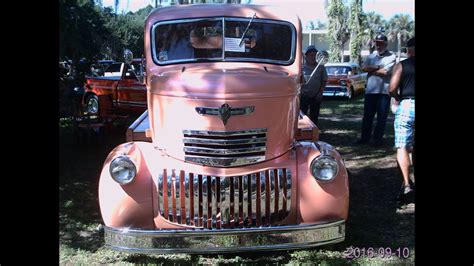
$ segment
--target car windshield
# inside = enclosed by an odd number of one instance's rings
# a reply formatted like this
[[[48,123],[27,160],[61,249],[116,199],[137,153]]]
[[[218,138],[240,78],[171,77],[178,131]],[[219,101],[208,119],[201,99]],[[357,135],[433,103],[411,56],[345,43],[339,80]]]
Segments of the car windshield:
[[[294,59],[296,34],[293,26],[289,22],[258,19],[253,19],[250,24],[250,19],[232,18],[209,18],[205,19],[182,20],[162,22],[155,25],[153,32],[154,59],[159,64],[168,64],[182,62],[221,61],[243,61],[264,62],[287,65],[291,64]],[[245,35],[242,34],[247,29]]]
[[[351,68],[350,67],[338,66],[327,66],[326,64],[326,70],[328,75],[347,75],[350,70],[351,72]]]

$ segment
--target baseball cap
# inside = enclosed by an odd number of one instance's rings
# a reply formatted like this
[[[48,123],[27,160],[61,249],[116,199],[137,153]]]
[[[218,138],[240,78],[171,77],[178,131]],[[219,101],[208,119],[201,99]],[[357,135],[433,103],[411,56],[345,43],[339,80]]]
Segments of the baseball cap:
[[[307,47],[305,54],[307,54],[309,52],[313,51],[317,53],[318,51],[315,47],[314,45],[311,45]]]
[[[378,34],[375,38],[376,43],[378,41],[382,41],[387,42],[388,40],[386,36],[382,34]]]

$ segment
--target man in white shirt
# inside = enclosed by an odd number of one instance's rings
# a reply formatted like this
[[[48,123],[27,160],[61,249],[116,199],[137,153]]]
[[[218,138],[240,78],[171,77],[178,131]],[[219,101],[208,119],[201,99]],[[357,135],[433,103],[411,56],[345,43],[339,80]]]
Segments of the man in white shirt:
[[[364,108],[364,114],[362,124],[361,138],[354,144],[364,144],[369,142],[372,134],[372,126],[375,114],[377,114],[377,121],[373,134],[374,145],[377,146],[383,145],[383,138],[385,130],[388,113],[390,109],[390,97],[388,91],[392,69],[395,63],[396,55],[387,50],[387,37],[381,33],[375,37],[376,49],[377,50],[368,56],[363,64],[362,70],[368,72],[367,79],[367,86],[365,91]]]

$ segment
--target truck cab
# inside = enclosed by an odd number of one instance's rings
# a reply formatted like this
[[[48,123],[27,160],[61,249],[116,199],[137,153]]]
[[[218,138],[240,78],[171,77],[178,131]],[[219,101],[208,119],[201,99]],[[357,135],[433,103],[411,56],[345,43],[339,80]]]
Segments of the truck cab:
[[[116,250],[141,253],[217,253],[306,248],[344,241],[349,202],[348,175],[342,158],[332,145],[319,140],[318,127],[299,111],[299,93],[303,81],[302,64],[302,26],[299,18],[278,7],[224,4],[220,5],[192,5],[156,9],[148,17],[145,24],[145,39],[147,110],[131,125],[127,135],[127,142],[116,147],[105,160],[99,182],[99,200],[102,218],[105,225],[105,245]]]

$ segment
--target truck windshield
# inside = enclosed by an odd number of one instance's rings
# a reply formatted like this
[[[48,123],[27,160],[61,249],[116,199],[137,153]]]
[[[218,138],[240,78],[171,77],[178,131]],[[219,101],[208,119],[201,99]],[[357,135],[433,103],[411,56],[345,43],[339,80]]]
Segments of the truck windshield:
[[[293,63],[296,44],[296,33],[293,25],[283,21],[266,20],[254,18],[249,25],[250,18],[207,18],[200,19],[169,21],[157,23],[153,30],[153,55],[156,62],[161,65],[168,64],[186,62],[217,61],[241,61],[262,62],[287,65]],[[248,26],[247,33],[243,34]]]

